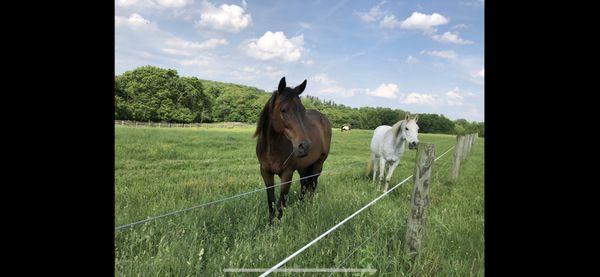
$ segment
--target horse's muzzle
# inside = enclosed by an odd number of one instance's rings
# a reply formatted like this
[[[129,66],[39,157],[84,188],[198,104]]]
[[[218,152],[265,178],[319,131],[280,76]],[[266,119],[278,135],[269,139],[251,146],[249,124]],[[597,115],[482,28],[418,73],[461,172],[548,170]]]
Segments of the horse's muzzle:
[[[303,140],[297,147],[295,153],[297,157],[303,157],[307,155],[308,155],[310,148],[311,144],[310,141],[306,140]]]
[[[409,149],[410,149],[412,150],[417,148],[418,144],[418,142],[412,142],[408,144]]]

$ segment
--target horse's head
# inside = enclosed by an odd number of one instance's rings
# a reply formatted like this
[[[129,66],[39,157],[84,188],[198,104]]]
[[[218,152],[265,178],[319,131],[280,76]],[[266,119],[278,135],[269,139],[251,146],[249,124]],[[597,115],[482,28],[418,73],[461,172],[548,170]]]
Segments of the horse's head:
[[[282,133],[292,142],[294,153],[297,157],[303,157],[307,155],[311,146],[311,142],[308,136],[305,124],[305,115],[306,111],[299,96],[305,89],[307,82],[306,80],[293,89],[286,86],[286,81],[284,76],[279,83],[277,91],[274,92],[273,101],[271,108],[270,119],[274,130],[278,133]]]
[[[418,116],[411,118],[409,114],[407,112],[402,129],[403,127],[402,134],[403,138],[407,141],[409,149],[416,149],[419,143],[418,137],[418,133],[419,127],[417,124],[418,120]]]

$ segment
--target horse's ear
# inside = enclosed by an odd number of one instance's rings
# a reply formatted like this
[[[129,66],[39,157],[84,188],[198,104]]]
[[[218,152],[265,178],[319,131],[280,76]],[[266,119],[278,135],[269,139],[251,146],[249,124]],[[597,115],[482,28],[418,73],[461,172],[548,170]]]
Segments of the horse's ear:
[[[300,85],[295,88],[296,91],[299,96],[304,90],[305,90],[307,82],[306,78]]]
[[[407,111],[405,115],[405,120],[408,120],[410,116],[410,115]]]
[[[416,115],[414,119],[416,124],[418,121],[418,115]]]
[[[282,77],[282,78],[279,83],[278,88],[278,92],[280,92],[280,93],[284,91],[286,87],[286,82],[285,77]]]

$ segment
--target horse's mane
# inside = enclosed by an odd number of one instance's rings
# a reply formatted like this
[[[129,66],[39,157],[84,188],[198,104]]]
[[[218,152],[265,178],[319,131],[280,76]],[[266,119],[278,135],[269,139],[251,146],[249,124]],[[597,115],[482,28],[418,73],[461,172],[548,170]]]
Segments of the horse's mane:
[[[260,114],[256,129],[254,134],[253,137],[257,137],[262,140],[262,139],[266,138],[266,132],[268,131],[269,123],[269,117],[270,111],[274,101],[275,95],[275,93],[273,93],[270,98],[265,105]]]
[[[406,120],[403,120],[399,121],[393,125],[391,130],[395,138],[399,135],[402,130],[402,127],[405,121]]]

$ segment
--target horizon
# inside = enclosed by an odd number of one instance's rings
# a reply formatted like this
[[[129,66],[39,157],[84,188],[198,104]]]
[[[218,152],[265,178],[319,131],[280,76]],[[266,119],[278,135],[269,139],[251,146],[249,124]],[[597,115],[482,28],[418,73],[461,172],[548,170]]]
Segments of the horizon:
[[[484,123],[483,5],[483,1],[456,1],[437,3],[406,1],[374,1],[354,2],[343,0],[331,5],[318,0],[309,2],[293,1],[284,3],[268,1],[229,1],[157,0],[148,1],[116,0],[115,5],[115,75],[146,65],[177,70],[180,76],[195,77],[205,80],[255,87],[268,93],[276,89],[279,79],[284,76],[291,87],[308,80],[305,94],[353,108],[372,107],[399,109],[416,113],[440,114],[452,120],[464,119]]]
[[[437,114],[435,113],[413,113],[407,110],[396,108],[377,106],[361,106],[355,107],[336,102],[335,100],[328,99],[324,99],[320,97],[313,95],[308,94],[306,95],[303,94],[299,97],[308,97],[306,96],[314,97],[318,99],[323,102],[327,101],[331,101],[336,105],[342,105],[353,109],[368,108],[388,108],[394,110],[401,110],[405,112],[408,112],[412,114],[434,114],[442,116],[447,118],[453,121],[460,120],[466,120],[470,122],[484,123],[484,121],[469,120],[464,118],[451,118],[446,115],[442,113]],[[203,79],[196,76],[185,76],[181,75],[177,72],[180,77],[193,77],[197,78],[201,81],[205,81],[216,82],[225,84],[238,85],[247,87],[263,91],[264,93],[269,94],[273,93],[276,89],[276,88],[271,91],[267,91],[267,90],[249,85],[237,83],[224,82],[215,80]],[[152,65],[145,65],[148,66],[154,66]],[[307,90],[308,88],[308,82],[307,84]],[[125,72],[121,73],[122,74]]]

